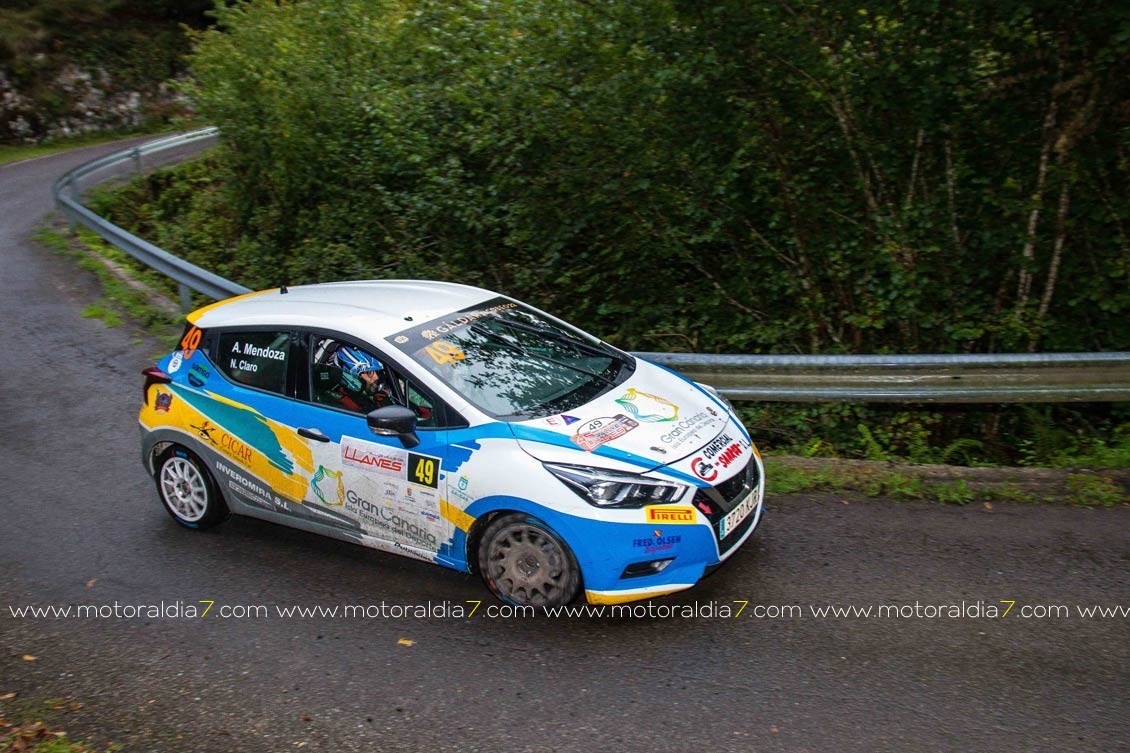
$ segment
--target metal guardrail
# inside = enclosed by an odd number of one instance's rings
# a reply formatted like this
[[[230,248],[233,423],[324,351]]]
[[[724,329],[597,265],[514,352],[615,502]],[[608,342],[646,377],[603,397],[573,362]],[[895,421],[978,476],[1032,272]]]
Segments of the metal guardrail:
[[[640,353],[636,354],[671,368],[697,381],[713,385],[729,399],[796,402],[1003,403],[1111,401],[1130,401],[1130,353],[810,356]],[[217,139],[219,130],[209,128],[152,141],[85,164],[59,178],[53,187],[56,204],[71,221],[81,223],[112,244],[179,283],[182,308],[188,309],[190,289],[219,300],[251,290],[182,260],[99,217],[81,204],[82,182],[91,186],[117,176],[109,173],[125,165],[138,174],[143,170],[146,157],[176,150],[193,152]],[[105,173],[95,181],[92,176]]]
[[[56,204],[72,223],[81,223],[115,246],[147,265],[179,283],[182,310],[190,307],[189,290],[195,290],[218,300],[252,291],[245,287],[183,260],[105,220],[81,204],[82,186],[94,185],[122,174],[114,171],[125,165],[136,174],[143,171],[145,158],[173,150],[181,150],[190,153],[197,151],[217,139],[219,131],[213,127],[161,139],[130,148],[84,164],[60,177],[55,183],[53,189]],[[90,178],[98,173],[104,173],[98,181]]]
[[[644,357],[674,369],[697,381],[713,385],[731,399],[797,402],[823,402],[844,401],[918,403],[998,403],[1105,402],[1130,400],[1130,353],[994,354],[958,355],[842,355],[826,356],[720,355],[640,353]]]

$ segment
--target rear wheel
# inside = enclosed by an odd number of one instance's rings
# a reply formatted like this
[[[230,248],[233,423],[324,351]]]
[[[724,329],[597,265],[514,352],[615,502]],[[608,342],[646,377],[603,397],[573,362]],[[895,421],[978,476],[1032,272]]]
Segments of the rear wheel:
[[[492,521],[482,536],[478,552],[479,569],[486,584],[501,600],[512,604],[538,606],[556,606],[569,603],[575,598],[581,583],[579,568],[569,547],[543,523],[535,518],[521,514],[506,514]]]
[[[167,511],[180,524],[193,529],[205,529],[221,522],[227,517],[227,508],[213,479],[198,457],[183,447],[174,446],[161,455],[157,462],[156,483],[159,495]]]

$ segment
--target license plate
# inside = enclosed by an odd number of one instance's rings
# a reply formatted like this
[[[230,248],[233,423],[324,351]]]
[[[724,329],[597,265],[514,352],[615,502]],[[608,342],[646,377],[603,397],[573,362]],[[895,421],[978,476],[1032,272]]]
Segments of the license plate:
[[[739,525],[747,517],[757,508],[757,495],[755,489],[744,499],[729,513],[722,519],[719,525],[719,540],[723,539]]]

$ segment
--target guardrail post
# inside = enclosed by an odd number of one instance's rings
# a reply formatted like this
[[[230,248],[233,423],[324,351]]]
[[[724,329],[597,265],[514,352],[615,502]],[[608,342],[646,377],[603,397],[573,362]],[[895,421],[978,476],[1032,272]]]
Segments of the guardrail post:
[[[141,150],[136,146],[131,149],[131,155],[135,164],[135,172],[140,175],[143,170]]]
[[[81,198],[77,183],[77,177],[72,177],[69,181],[69,186],[72,197],[75,202],[81,204]],[[77,226],[73,213],[67,212],[69,228],[72,235],[77,235]]]
[[[182,282],[179,286],[179,296],[181,309],[183,313],[187,313],[191,311],[192,306],[191,295],[191,291],[189,287]]]

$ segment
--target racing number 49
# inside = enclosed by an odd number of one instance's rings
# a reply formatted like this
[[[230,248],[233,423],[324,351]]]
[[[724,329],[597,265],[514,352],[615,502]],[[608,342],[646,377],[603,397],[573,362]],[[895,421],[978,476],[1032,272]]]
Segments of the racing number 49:
[[[412,476],[416,477],[416,482],[428,486],[435,486],[435,460],[428,458],[422,458],[416,457],[416,470],[412,470]]]

